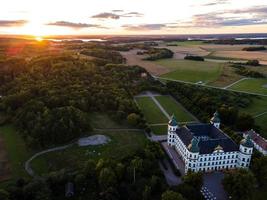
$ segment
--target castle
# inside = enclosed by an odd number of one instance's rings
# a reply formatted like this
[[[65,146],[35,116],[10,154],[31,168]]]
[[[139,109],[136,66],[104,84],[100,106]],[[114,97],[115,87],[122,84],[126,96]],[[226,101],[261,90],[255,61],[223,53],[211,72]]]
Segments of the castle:
[[[184,163],[185,173],[189,170],[196,172],[201,171],[213,171],[226,169],[241,168],[248,168],[250,163],[253,149],[253,143],[252,143],[249,135],[244,139],[241,142],[239,146],[228,136],[220,129],[220,120],[218,112],[216,112],[208,124],[199,123],[197,124],[188,124],[183,126],[179,126],[174,115],[171,119],[168,124],[168,134],[167,141],[168,145],[174,148],[178,153],[181,157]]]

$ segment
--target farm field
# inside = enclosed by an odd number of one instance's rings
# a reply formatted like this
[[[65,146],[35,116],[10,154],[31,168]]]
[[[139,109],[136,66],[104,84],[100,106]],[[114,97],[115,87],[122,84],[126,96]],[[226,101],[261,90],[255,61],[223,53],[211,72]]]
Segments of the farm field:
[[[102,134],[107,136],[111,138],[111,142],[105,145],[90,146],[84,147],[80,147],[76,145],[65,150],[54,152],[48,153],[36,158],[32,163],[32,167],[34,171],[38,174],[45,174],[45,173],[61,169],[76,169],[84,165],[88,159],[92,159],[97,160],[101,158],[118,159],[122,159],[134,153],[135,151],[144,147],[147,141],[147,140],[143,132],[123,131],[124,132],[108,131],[102,132],[97,132],[97,134]],[[46,161],[42,168],[36,167],[41,161]]]
[[[239,91],[248,92],[254,93],[267,95],[267,79],[245,79],[247,80],[242,80],[242,81],[236,84],[229,88],[231,89]]]
[[[167,117],[166,117],[158,107],[153,101],[150,97],[137,97],[136,100],[140,108],[144,114],[146,119],[148,123],[152,124],[163,123],[167,123],[168,121]]]
[[[253,52],[243,51],[227,51],[221,50],[223,51],[214,51],[211,56],[220,57],[234,58],[239,59],[251,60],[255,59],[259,60],[261,64],[267,64],[267,51],[257,51]]]
[[[166,78],[170,78],[170,79],[186,81],[193,82],[197,82],[201,81],[205,83],[207,83],[211,82],[215,80],[219,77],[221,73],[223,68],[222,67],[223,64],[212,62],[207,62],[183,60],[165,59],[163,60],[155,61],[159,64],[168,68],[172,70],[174,72],[170,72],[163,75],[160,77]]]
[[[171,71],[167,68],[158,64],[156,62],[146,61],[141,59],[145,56],[141,56],[137,55],[137,52],[140,50],[130,50],[132,51],[124,52],[119,52],[122,54],[125,59],[126,57],[126,63],[129,65],[137,65],[141,66],[147,70],[147,71],[153,75],[159,76],[166,73],[170,72]]]
[[[193,117],[182,108],[172,97],[168,96],[157,96],[156,98],[158,101],[170,116],[174,114],[178,122],[181,122],[194,121]]]

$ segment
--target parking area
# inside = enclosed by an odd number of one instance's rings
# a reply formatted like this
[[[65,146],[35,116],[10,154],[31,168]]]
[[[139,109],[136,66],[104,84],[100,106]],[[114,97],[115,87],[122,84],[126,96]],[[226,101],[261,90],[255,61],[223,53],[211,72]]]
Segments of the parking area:
[[[227,200],[228,198],[226,193],[223,187],[222,182],[222,181],[224,177],[224,173],[223,172],[215,171],[217,172],[205,173],[203,176],[203,186],[201,190],[201,192],[205,198],[207,200]]]

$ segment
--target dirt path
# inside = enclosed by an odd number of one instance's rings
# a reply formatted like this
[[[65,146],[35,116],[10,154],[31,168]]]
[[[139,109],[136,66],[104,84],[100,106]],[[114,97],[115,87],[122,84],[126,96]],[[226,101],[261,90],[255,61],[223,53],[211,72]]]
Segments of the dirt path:
[[[240,82],[244,80],[250,79],[252,78],[243,78],[225,87],[223,87],[223,89],[227,89]]]
[[[226,89],[219,87],[208,85],[194,83],[186,81],[177,80],[173,79],[165,78],[154,76],[152,76],[156,79],[160,80],[164,80],[176,82],[189,84],[191,85],[195,85],[197,86],[210,88],[222,90],[226,90],[239,93],[247,94],[251,95],[260,96],[267,97],[267,95],[263,94],[248,92],[235,90],[227,88],[228,89]]]

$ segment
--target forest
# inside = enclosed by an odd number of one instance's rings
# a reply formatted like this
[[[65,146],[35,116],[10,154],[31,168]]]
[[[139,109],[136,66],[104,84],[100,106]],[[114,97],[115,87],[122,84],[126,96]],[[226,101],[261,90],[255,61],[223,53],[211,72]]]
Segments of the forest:
[[[0,111],[5,113],[5,120],[1,120],[2,123],[10,122],[15,123],[20,132],[30,146],[36,148],[65,143],[86,133],[90,132],[91,128],[87,118],[88,113],[96,111],[109,113],[114,119],[119,120],[127,119],[128,115],[134,113],[139,116],[140,112],[133,100],[132,96],[147,87],[150,87],[153,81],[143,68],[136,66],[127,66],[123,65],[123,60],[119,53],[109,49],[103,50],[103,46],[95,47],[83,47],[82,53],[89,54],[96,59],[84,59],[77,56],[68,54],[48,55],[38,56],[28,61],[22,58],[11,58],[1,61],[0,76],[0,93],[2,97],[0,100]],[[139,120],[137,126],[144,127],[144,121]],[[144,78],[142,74],[147,74]],[[100,59],[105,62],[99,62]],[[94,48],[93,52],[90,48]]]

